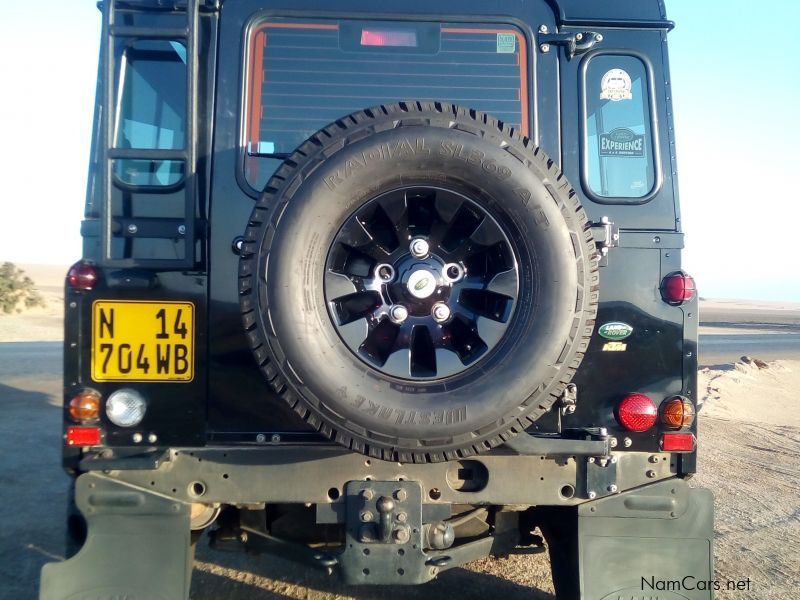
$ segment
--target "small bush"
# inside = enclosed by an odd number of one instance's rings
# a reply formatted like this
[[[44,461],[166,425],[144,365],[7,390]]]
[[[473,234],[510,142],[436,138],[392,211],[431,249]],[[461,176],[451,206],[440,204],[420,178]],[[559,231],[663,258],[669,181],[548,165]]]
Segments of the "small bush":
[[[21,312],[20,305],[29,308],[45,305],[44,300],[35,288],[35,284],[24,272],[11,262],[4,262],[0,267],[0,309],[4,313]]]

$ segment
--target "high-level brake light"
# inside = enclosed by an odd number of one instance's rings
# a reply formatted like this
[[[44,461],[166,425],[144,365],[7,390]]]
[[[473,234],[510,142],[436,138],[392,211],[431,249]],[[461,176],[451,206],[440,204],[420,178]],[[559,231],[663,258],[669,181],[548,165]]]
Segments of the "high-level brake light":
[[[72,289],[87,291],[92,290],[99,280],[99,272],[93,265],[80,261],[71,266],[67,275],[67,282]]]
[[[658,411],[655,404],[648,396],[638,393],[634,393],[626,396],[619,404],[616,410],[616,416],[618,421],[625,429],[635,432],[643,432],[651,428],[656,423]]]
[[[362,29],[360,45],[365,46],[392,47],[418,47],[417,32],[411,29]]]
[[[692,299],[696,292],[696,285],[694,279],[689,275],[681,271],[677,271],[666,276],[661,283],[660,288],[662,299],[666,302],[673,305],[679,305]]]

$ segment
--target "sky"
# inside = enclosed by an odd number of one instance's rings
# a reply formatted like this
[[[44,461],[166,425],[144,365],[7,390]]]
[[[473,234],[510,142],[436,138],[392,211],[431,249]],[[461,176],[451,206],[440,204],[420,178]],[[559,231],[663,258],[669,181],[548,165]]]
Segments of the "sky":
[[[800,193],[794,179],[800,172],[800,71],[796,61],[800,0],[772,0],[768,11],[755,0],[666,0],[668,15],[677,24],[669,39],[683,228],[687,235],[683,266],[693,274],[703,297],[800,301],[800,261],[793,255],[800,247]],[[83,209],[96,78],[100,22],[95,0],[38,0],[34,2],[7,2],[0,20],[0,128],[5,142],[0,148],[3,181],[0,187],[0,261],[70,264],[81,256],[79,226]]]

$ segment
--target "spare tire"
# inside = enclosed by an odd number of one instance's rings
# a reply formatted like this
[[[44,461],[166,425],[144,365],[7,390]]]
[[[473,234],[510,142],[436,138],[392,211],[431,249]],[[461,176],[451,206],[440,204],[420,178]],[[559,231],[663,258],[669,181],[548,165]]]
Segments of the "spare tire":
[[[328,125],[303,143],[274,174],[254,209],[247,228],[240,261],[240,295],[244,326],[257,362],[275,391],[313,428],[350,449],[387,461],[426,462],[454,459],[497,447],[551,409],[582,359],[593,328],[597,302],[598,270],[589,222],[574,190],[549,158],[513,128],[480,112],[437,102],[407,102],[359,111]]]

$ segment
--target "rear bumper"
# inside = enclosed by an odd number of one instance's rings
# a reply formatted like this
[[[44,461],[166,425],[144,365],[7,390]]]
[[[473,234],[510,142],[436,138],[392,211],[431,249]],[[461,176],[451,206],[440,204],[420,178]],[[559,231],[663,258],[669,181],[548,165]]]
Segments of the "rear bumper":
[[[692,582],[713,580],[713,499],[709,491],[690,489],[684,481],[674,477],[590,501],[570,499],[571,505],[537,507],[532,514],[548,541],[558,598],[603,600],[648,597],[649,585],[664,585],[657,582]],[[65,562],[48,564],[42,569],[41,600],[64,600],[79,597],[137,597],[170,600],[188,598],[192,559],[190,547],[190,502],[153,490],[162,483],[153,478],[143,487],[120,479],[119,472],[87,473],[78,478],[75,499],[88,524],[88,539],[79,553]],[[344,523],[349,543],[323,553],[285,542],[284,556],[302,559],[302,552],[290,553],[287,547],[305,548],[310,563],[315,560],[350,584],[381,584],[422,583],[436,577],[438,573],[486,555],[512,553],[519,540],[520,506],[498,514],[494,531],[478,539],[441,550],[423,550],[423,524],[447,516],[425,508],[431,505],[424,495],[433,478],[424,485],[414,480],[350,480],[343,486],[339,500],[317,515],[319,521]],[[391,519],[392,527],[404,526],[410,534],[405,540],[395,536],[363,536],[364,520],[359,518],[366,505],[389,497],[396,498],[395,511],[403,510],[409,516],[401,522]],[[296,475],[281,481],[267,477],[272,486],[292,489],[270,496],[286,498],[317,487],[301,483],[314,477],[298,476],[297,465],[286,464]],[[659,598],[705,600],[713,597],[711,590],[683,589],[678,595],[657,591]],[[142,472],[130,471],[125,474],[134,479]],[[376,491],[365,500],[364,488]],[[368,523],[378,533],[381,522]],[[260,489],[255,481],[243,488]],[[398,495],[397,489],[405,489],[408,494]],[[206,493],[211,494],[215,486],[209,485]],[[324,487],[330,480],[319,482]]]
[[[86,457],[80,464],[80,471],[102,472],[105,478],[137,487],[185,503],[197,502],[231,504],[276,503],[311,503],[319,505],[319,512],[337,512],[346,482],[353,480],[418,481],[423,489],[423,502],[442,505],[454,504],[572,506],[675,476],[677,467],[676,455],[665,453],[619,452],[609,457],[579,455],[523,456],[505,450],[456,461],[426,464],[402,464],[373,459],[333,446],[301,446],[275,445],[262,447],[165,449],[121,458]]]

